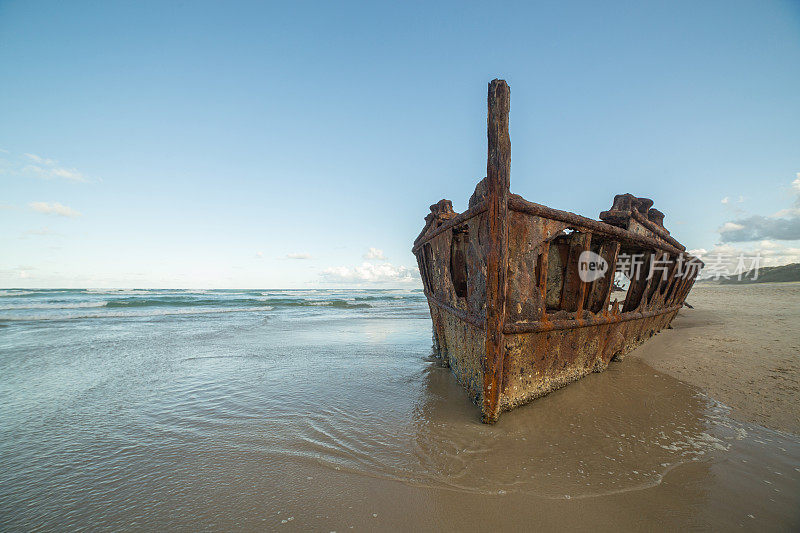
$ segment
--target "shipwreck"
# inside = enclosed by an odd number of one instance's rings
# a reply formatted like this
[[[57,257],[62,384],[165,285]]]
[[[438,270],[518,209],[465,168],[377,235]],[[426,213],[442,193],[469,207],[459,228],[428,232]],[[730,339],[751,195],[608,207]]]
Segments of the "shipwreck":
[[[432,204],[423,229],[413,244],[433,323],[434,349],[480,409],[483,422],[494,423],[501,413],[558,389],[592,372],[600,372],[673,321],[703,265],[665,230],[663,213],[652,207],[653,201],[628,194],[617,195],[610,210],[600,213],[600,221],[537,204],[509,192],[511,149],[509,131],[510,89],[504,80],[492,80],[488,93],[488,152],[486,177],[478,183],[465,212],[455,213],[449,199]],[[626,286],[626,291],[618,293],[615,278]]]

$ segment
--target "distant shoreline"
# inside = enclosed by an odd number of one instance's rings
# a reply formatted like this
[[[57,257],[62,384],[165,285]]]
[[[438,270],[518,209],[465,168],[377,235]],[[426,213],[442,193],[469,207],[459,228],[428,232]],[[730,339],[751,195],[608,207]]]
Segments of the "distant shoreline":
[[[696,283],[714,283],[724,285],[743,285],[761,283],[771,283],[800,282],[800,263],[794,263],[790,264],[773,267],[764,267],[760,268],[756,271],[752,270],[742,274],[734,276],[722,277],[718,279],[707,278],[703,279],[698,279]]]

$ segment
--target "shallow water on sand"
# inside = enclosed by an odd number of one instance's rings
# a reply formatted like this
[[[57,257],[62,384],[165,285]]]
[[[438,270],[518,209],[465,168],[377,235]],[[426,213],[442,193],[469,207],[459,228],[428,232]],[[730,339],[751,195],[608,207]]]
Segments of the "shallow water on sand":
[[[800,525],[800,438],[733,421],[722,405],[633,357],[503,416],[495,427],[479,424],[478,413],[446,369],[431,357],[431,331],[425,299],[419,291],[4,291],[0,303],[0,529],[68,528],[298,528],[457,527],[476,530],[491,514],[465,502],[491,502],[504,509],[490,525],[521,527],[534,507],[541,526],[549,523],[548,513],[580,516],[564,505],[596,506],[609,516],[592,515],[572,524],[642,525],[666,509],[678,510],[659,525],[714,525],[791,528]],[[610,501],[636,507],[641,517],[611,516]],[[680,490],[670,489],[669,479],[679,480]]]

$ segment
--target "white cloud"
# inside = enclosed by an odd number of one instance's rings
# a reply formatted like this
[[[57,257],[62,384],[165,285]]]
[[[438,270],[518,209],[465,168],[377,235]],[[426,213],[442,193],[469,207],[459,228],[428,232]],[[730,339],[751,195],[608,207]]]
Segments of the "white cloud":
[[[796,217],[800,217],[800,207],[792,207],[788,208],[782,209],[770,216],[773,218]]]
[[[51,166],[56,164],[56,161],[48,158],[44,158],[39,156],[35,154],[28,153],[24,153],[23,155],[36,163]]]
[[[757,215],[745,216],[744,212],[740,211],[740,218],[725,223],[719,229],[721,242],[737,242],[762,241],[767,239],[788,240],[800,240],[800,173],[797,173],[797,177],[791,184],[791,190],[796,194],[793,206],[782,209],[769,216]],[[729,197],[725,197],[722,202],[727,203]],[[740,196],[739,203],[743,202],[744,198]]]
[[[301,260],[306,260],[313,259],[311,255],[307,253],[289,253],[286,255],[286,259]]]
[[[85,182],[86,178],[79,172],[75,169],[71,169],[60,167],[46,167],[34,165],[27,165],[22,169],[24,173],[32,174],[39,178],[46,179],[62,178],[72,181]]]
[[[368,251],[363,255],[364,259],[371,260],[385,261],[389,259],[384,255],[383,250],[374,247],[370,247]]]
[[[721,232],[730,231],[734,231],[744,229],[745,226],[732,222],[727,222],[718,230]]]
[[[730,198],[727,196],[721,200],[722,205],[723,204],[728,204],[730,202]]]
[[[760,250],[767,251],[771,251],[784,249],[785,247],[777,243],[767,240],[765,240],[760,242],[758,246]],[[786,248],[789,250],[794,250],[791,248]]]
[[[45,179],[63,179],[71,181],[82,182],[87,181],[86,177],[76,169],[62,166],[56,160],[29,153],[23,153],[24,158],[34,163],[20,166],[25,163],[18,163],[16,173],[31,175],[38,178]]]
[[[29,205],[32,210],[45,214],[48,214],[69,217],[73,218],[81,216],[81,213],[67,206],[65,206],[57,202],[50,203],[46,202],[31,202]]]
[[[794,216],[787,218],[773,218],[755,215],[750,217],[725,223],[719,230],[722,242],[743,242],[769,239],[788,240],[800,240],[800,217]]]
[[[686,250],[688,251],[686,252],[694,256],[700,257],[704,255],[708,254],[708,250],[704,248],[698,248],[694,249]]]
[[[351,267],[340,266],[326,269],[321,272],[322,281],[333,283],[368,284],[384,284],[388,283],[409,284],[418,284],[419,277],[417,269],[403,266],[396,266],[389,263],[376,264],[365,262],[359,266]]]
[[[793,218],[800,217],[800,172],[796,173],[797,178],[791,182],[791,189],[796,196],[793,207],[782,209],[770,216],[773,218]]]
[[[719,244],[708,250],[703,248],[690,250],[689,253],[700,258],[706,265],[701,274],[701,278],[706,278],[713,275],[715,271],[725,274],[737,274],[737,268],[747,271],[757,264],[759,267],[776,266],[800,262],[800,247],[788,246],[769,240],[762,241],[739,247],[729,244]]]

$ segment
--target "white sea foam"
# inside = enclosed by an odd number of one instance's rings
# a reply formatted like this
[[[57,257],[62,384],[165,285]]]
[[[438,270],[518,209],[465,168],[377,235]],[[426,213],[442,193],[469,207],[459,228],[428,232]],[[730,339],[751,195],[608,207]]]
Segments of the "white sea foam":
[[[0,306],[0,311],[15,310],[27,310],[50,309],[68,309],[91,308],[103,307],[108,303],[105,301],[100,301],[96,302],[64,303],[32,303],[10,304]]]
[[[7,297],[22,296],[34,294],[34,291],[19,290],[13,289],[7,289],[5,290],[0,290],[0,297]]]
[[[204,294],[238,294],[236,293],[222,293],[212,290],[168,289],[170,290],[156,289],[86,289],[85,294],[97,294],[115,296],[166,296]]]
[[[244,312],[269,311],[273,310],[273,306],[259,306],[261,307],[202,309],[155,309],[147,312],[125,311],[112,311],[100,313],[71,313],[36,315],[12,315],[4,316],[0,315],[0,321],[54,321],[84,319],[117,318],[143,318],[159,316],[180,315],[218,314],[223,313]]]

